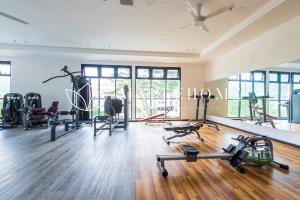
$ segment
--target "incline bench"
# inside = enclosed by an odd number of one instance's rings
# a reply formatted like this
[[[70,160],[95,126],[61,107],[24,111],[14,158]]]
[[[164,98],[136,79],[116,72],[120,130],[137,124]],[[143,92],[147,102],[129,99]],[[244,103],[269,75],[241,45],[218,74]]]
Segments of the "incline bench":
[[[197,135],[197,139],[201,140],[199,141],[204,141],[204,140],[200,135],[199,131],[198,130],[204,126],[200,123],[192,124],[191,125],[189,121],[187,124],[171,125],[165,125],[164,128],[167,131],[174,131],[176,134],[167,138],[168,137],[163,136],[163,140],[169,145],[171,142],[170,140],[177,137],[183,137],[193,133],[196,133]]]

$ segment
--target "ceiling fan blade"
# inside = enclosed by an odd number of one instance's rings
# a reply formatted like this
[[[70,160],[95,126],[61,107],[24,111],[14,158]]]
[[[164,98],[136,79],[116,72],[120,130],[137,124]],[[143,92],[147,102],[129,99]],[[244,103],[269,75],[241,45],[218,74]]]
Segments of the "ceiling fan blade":
[[[28,22],[13,16],[6,13],[0,11],[0,15],[4,17],[8,18],[17,22],[27,25],[30,24]]]
[[[234,6],[234,3],[232,3],[228,5],[218,9],[209,14],[203,17],[206,19],[213,17],[222,13],[228,10],[232,10]]]
[[[200,26],[204,33],[208,33],[209,31],[208,27],[203,23],[205,22],[198,22],[197,24]]]
[[[198,3],[200,4],[197,4],[197,16],[201,16],[201,14],[202,4]]]
[[[188,12],[195,18],[199,17],[198,16],[198,14],[195,10],[192,4],[188,1],[187,0],[186,4]]]
[[[188,24],[187,24],[177,28],[177,31],[180,31],[193,25],[192,23]]]

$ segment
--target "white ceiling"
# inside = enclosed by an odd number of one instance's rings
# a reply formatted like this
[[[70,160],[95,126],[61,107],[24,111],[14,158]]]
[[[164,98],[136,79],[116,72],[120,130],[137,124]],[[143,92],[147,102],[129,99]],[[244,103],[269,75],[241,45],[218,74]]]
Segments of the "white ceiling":
[[[86,49],[98,49],[149,52],[182,52],[186,54],[162,55],[163,58],[172,57],[190,62],[200,61],[199,55],[225,34],[229,32],[264,6],[270,4],[271,0],[203,0],[204,4],[203,12],[208,13],[231,2],[235,2],[235,9],[231,12],[226,12],[205,22],[211,31],[207,34],[203,33],[198,27],[192,27],[177,33],[176,27],[192,22],[192,18],[185,8],[185,0],[155,0],[149,5],[146,0],[135,0],[134,7],[123,6],[119,5],[119,0],[25,0],[0,0],[0,10],[30,22],[28,26],[20,24],[0,16],[1,31],[0,36],[0,44],[20,44],[28,46],[35,45],[62,47],[72,47],[81,50],[80,54]],[[290,11],[286,8],[284,12],[279,12],[278,8],[300,5],[300,0],[287,0],[269,13],[275,12],[268,20],[262,21],[265,15],[254,23],[247,26],[248,31],[243,33],[240,31],[227,40],[236,38],[235,43],[240,44],[258,35],[248,33],[249,31],[263,33],[283,23],[300,14],[295,8]],[[221,44],[208,54],[215,56],[220,54],[233,46]],[[282,15],[278,23],[268,23],[279,17],[276,13]],[[265,26],[258,24],[260,20],[269,25]],[[156,55],[145,53],[150,57],[161,57]],[[132,52],[127,56],[133,57],[136,53]],[[201,59],[203,60],[212,58],[208,56]],[[95,54],[102,54],[102,52],[95,52]],[[283,0],[272,0],[273,1],[285,1]],[[252,25],[256,29],[251,29]],[[116,56],[120,57],[120,52]]]

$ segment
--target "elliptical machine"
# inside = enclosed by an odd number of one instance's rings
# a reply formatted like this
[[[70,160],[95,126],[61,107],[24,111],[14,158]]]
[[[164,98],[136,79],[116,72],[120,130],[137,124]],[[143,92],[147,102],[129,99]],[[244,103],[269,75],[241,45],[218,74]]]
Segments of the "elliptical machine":
[[[22,124],[22,113],[20,110],[23,106],[23,97],[21,94],[17,93],[7,93],[9,94],[5,94],[3,100],[3,107],[1,111],[2,119],[0,127],[2,129],[9,128],[13,128],[14,126],[18,126]]]

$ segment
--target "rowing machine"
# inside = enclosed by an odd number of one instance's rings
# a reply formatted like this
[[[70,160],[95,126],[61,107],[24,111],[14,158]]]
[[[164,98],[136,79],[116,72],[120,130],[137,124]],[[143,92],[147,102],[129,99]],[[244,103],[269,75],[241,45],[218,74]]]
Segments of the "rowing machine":
[[[209,153],[201,154],[196,147],[188,146],[186,145],[182,146],[184,153],[183,155],[157,155],[157,161],[159,165],[163,177],[167,177],[168,173],[165,167],[165,161],[176,160],[185,160],[188,162],[195,162],[199,159],[221,159],[226,161],[232,166],[236,168],[240,173],[244,173],[245,169],[242,167],[242,163],[245,162],[250,164],[261,165],[272,164],[281,168],[288,170],[290,166],[274,161],[273,148],[272,142],[269,137],[263,136],[258,136],[248,137],[240,136],[234,140],[240,141],[237,146],[231,144],[227,148],[223,148],[223,153]]]

